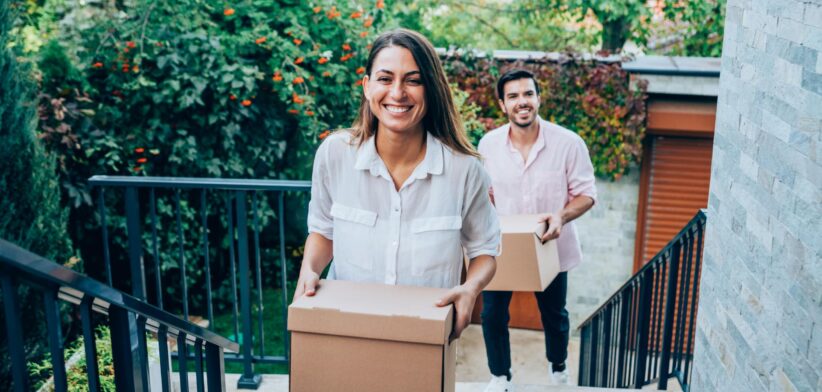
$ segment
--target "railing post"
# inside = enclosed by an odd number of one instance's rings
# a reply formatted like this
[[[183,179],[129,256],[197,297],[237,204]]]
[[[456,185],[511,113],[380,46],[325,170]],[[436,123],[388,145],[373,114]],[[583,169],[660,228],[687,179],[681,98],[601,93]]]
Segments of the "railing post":
[[[136,187],[128,187],[125,191],[125,203],[127,230],[128,246],[128,253],[130,265],[132,290],[132,295],[142,300],[146,300],[145,281],[145,276],[142,255],[142,243],[140,228],[139,200]]]
[[[651,298],[653,291],[653,269],[647,268],[640,279],[640,298],[638,302],[638,316],[636,349],[637,357],[634,382],[634,388],[638,389],[642,387],[645,380],[646,366],[648,347],[648,336],[650,332],[650,314]]]
[[[143,373],[140,368],[140,357],[136,355],[136,343],[132,338],[131,332],[137,330],[132,328],[133,323],[131,319],[133,318],[126,310],[118,306],[112,305],[109,309],[110,330],[111,334],[112,357],[114,367],[115,387],[118,392],[123,391],[140,391],[144,390],[147,381],[143,377]]]
[[[673,245],[671,249],[671,258],[668,273],[666,291],[666,303],[664,323],[662,336],[662,350],[660,363],[658,389],[662,390],[666,390],[669,376],[671,343],[674,317],[674,310],[677,294],[676,279],[679,268],[681,245],[681,241],[677,240]]]
[[[258,389],[261,382],[261,375],[254,374],[252,361],[253,335],[251,321],[251,305],[249,259],[248,244],[246,195],[246,191],[237,191],[235,199],[236,203],[238,242],[238,257],[240,278],[240,282],[242,323],[242,344],[241,348],[243,359],[243,372],[238,381],[237,389]]]
[[[23,346],[22,324],[20,318],[19,298],[17,291],[17,285],[7,273],[8,272],[2,269],[1,274],[3,301],[8,347],[11,363],[12,379],[15,392],[23,392],[28,390],[28,383],[26,363],[26,358]]]
[[[49,287],[43,293],[43,297],[45,308],[45,314],[47,326],[48,343],[50,350],[53,375],[53,380],[54,390],[59,392],[67,390],[67,377],[66,372],[63,346],[62,327],[60,320],[61,316],[58,305],[57,288]]]

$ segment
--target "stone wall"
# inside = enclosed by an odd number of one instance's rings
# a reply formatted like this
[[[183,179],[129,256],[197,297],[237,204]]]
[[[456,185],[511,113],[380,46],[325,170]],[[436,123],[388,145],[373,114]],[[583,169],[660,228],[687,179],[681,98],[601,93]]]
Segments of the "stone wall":
[[[700,296],[692,391],[745,391],[822,390],[822,200],[822,45],[822,4],[818,1],[776,0],[772,1],[728,0],[708,215],[708,226]]]
[[[639,167],[632,167],[630,173],[614,183],[597,178],[598,201],[593,209],[575,221],[583,252],[583,263],[569,273],[569,283],[567,301],[567,308],[570,314],[572,334],[578,335],[576,327],[624,283],[632,275],[639,186]]]

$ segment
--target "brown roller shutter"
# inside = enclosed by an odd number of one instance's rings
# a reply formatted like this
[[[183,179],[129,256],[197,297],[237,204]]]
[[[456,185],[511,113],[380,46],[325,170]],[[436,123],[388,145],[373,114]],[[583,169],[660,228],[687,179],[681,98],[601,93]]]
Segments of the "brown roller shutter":
[[[699,209],[707,207],[709,190],[712,149],[712,138],[697,138],[662,136],[652,136],[646,156],[646,161],[648,172],[642,187],[648,190],[640,197],[646,200],[641,200],[637,259],[635,263],[635,272],[662,249],[693,217]]]

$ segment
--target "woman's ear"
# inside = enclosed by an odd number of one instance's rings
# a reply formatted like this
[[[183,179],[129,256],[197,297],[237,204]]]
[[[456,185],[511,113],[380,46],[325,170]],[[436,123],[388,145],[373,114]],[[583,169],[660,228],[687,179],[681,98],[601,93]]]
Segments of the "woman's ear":
[[[362,86],[364,95],[367,100],[370,99],[368,88],[368,86],[369,76],[367,75],[365,76],[364,76],[362,82],[363,80]]]

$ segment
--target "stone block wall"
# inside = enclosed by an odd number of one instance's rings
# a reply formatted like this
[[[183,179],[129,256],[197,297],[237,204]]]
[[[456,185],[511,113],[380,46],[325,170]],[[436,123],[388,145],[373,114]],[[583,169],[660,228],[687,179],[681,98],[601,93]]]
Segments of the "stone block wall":
[[[709,204],[705,257],[699,305],[692,391],[822,391],[822,210],[822,2],[785,0],[728,0]]]
[[[615,183],[597,178],[598,201],[593,209],[575,221],[583,253],[583,263],[569,273],[567,307],[570,317],[572,335],[578,335],[577,326],[583,321],[618,289],[632,275],[639,186],[639,167],[632,167],[628,174]]]

